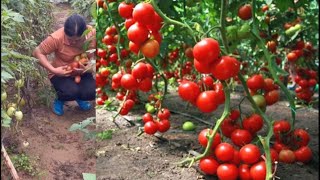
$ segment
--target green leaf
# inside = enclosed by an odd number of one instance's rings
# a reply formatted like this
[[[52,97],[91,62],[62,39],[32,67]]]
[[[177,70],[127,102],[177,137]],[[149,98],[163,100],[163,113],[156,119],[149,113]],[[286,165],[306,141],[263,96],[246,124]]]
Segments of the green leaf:
[[[285,11],[289,8],[287,7],[293,7],[292,0],[278,0],[274,2],[276,6],[277,7],[278,7],[280,11]]]
[[[1,74],[1,80],[2,82],[6,82],[7,80],[15,78],[12,76],[12,75],[5,71],[2,71]]]
[[[82,173],[83,177],[83,180],[96,180],[96,174],[88,173]]]

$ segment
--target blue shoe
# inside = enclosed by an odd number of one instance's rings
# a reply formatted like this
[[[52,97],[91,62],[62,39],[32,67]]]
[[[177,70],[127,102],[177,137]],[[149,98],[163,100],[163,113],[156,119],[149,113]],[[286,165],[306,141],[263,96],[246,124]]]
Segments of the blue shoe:
[[[64,102],[65,101],[61,101],[57,99],[55,99],[54,102],[53,107],[53,111],[56,115],[60,116],[64,114],[63,108]]]
[[[91,104],[89,102],[80,100],[76,100],[76,101],[78,104],[81,110],[86,111],[91,109]]]

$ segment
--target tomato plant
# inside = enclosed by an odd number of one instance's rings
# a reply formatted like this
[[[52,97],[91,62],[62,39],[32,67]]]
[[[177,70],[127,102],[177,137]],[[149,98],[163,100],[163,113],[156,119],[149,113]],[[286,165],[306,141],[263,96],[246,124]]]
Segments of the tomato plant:
[[[166,1],[168,5],[152,0],[147,2],[139,1],[107,2],[108,9],[101,12],[100,30],[97,55],[101,58],[97,79],[97,84],[102,91],[117,94],[106,102],[117,107],[117,115],[130,113],[125,106],[127,99],[135,102],[133,106],[145,105],[145,111],[142,115],[144,133],[152,135],[157,132],[164,133],[170,130],[171,109],[163,106],[169,91],[174,89],[180,98],[201,113],[213,114],[222,105],[224,110],[220,117],[215,119],[215,127],[202,129],[198,135],[198,141],[204,152],[197,156],[185,158],[182,163],[193,163],[199,160],[199,167],[205,174],[214,175],[221,179],[251,178],[256,179],[274,178],[272,166],[275,161],[285,162],[288,157],[286,152],[297,152],[301,162],[307,162],[310,157],[309,150],[299,149],[308,145],[310,138],[295,126],[296,114],[296,103],[301,102],[308,104],[313,101],[314,89],[318,82],[317,72],[318,64],[315,35],[308,27],[316,27],[317,23],[308,19],[315,19],[311,14],[302,12],[318,10],[315,1],[310,2],[313,6],[306,6],[299,2],[261,1],[257,0],[236,2],[223,0],[215,2],[203,1]],[[281,100],[288,101],[291,117],[274,121],[267,110]],[[237,109],[231,106],[231,94],[235,85],[243,87],[243,98]],[[244,113],[241,108],[244,99],[249,101],[251,108],[250,113]],[[296,84],[293,93],[289,89],[290,82]],[[105,66],[110,70],[106,74]],[[305,153],[305,159],[300,155]]]

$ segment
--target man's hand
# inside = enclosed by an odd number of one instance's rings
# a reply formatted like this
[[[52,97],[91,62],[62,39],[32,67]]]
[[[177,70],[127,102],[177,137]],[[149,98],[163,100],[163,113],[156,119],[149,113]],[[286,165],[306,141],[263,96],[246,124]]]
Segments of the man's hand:
[[[62,76],[71,76],[72,70],[67,68],[67,66],[62,66],[60,67],[54,68],[53,72],[55,75]]]

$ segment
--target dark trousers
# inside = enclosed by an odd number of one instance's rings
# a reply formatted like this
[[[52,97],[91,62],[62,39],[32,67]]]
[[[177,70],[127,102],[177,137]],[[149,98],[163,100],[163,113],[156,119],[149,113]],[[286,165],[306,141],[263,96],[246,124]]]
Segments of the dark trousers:
[[[72,101],[77,99],[85,101],[95,100],[95,90],[96,84],[94,79],[91,73],[83,73],[85,74],[81,75],[81,80],[79,84],[76,83],[74,77],[69,77],[53,76],[50,80],[56,91],[57,92],[58,100],[65,101]]]

